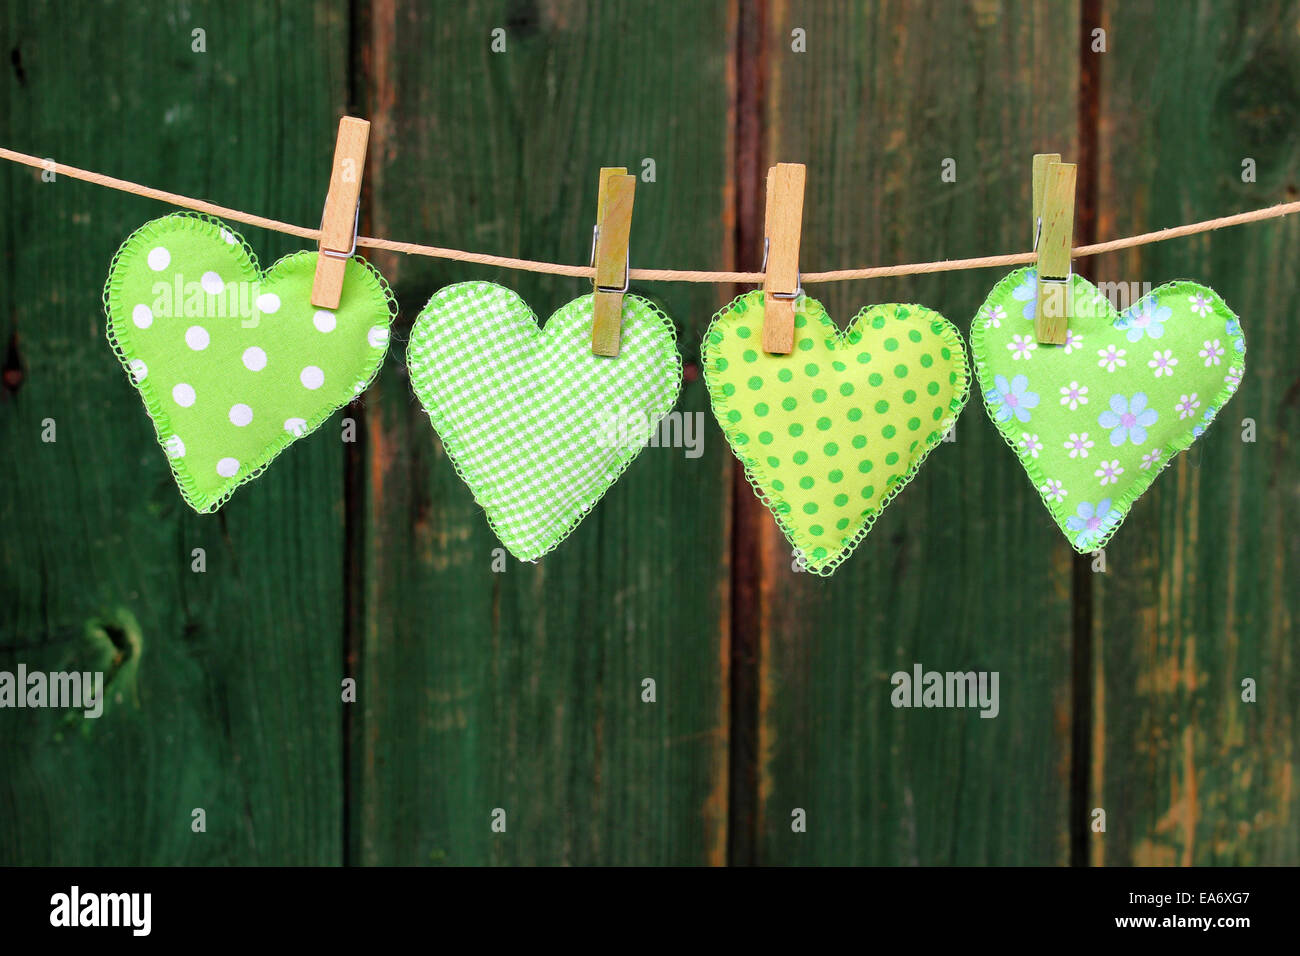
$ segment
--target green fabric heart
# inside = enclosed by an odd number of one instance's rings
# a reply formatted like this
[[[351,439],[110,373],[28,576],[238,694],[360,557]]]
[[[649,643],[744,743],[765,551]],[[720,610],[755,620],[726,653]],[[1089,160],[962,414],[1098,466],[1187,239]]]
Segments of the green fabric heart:
[[[1239,320],[1212,289],[1188,281],[1173,282],[1153,290],[1120,313],[1094,285],[1075,275],[1071,285],[1073,301],[1067,342],[1063,346],[1037,345],[1033,327],[1037,293],[1036,271],[1029,267],[1009,274],[994,289],[972,323],[971,341],[986,409],[1007,442],[1014,449],[1052,515],[1077,551],[1085,553],[1104,547],[1134,503],[1172,458],[1198,438],[1238,387],[1244,373],[1245,343]]]
[[[104,292],[108,338],[144,402],[184,499],[200,514],[217,510],[239,485],[256,477],[287,445],[317,428],[329,415],[365,389],[384,359],[395,303],[382,276],[360,258],[348,261],[339,309],[319,310],[310,303],[317,253],[300,252],[281,259],[263,274],[243,238],[219,221],[194,214],[174,214],[152,221],[130,235],[115,255]]]
[[[702,363],[714,413],[750,482],[810,571],[828,576],[854,549],[889,502],[912,478],[923,461],[953,424],[968,398],[969,372],[959,332],[938,313],[918,305],[875,305],[864,308],[841,334],[818,301],[802,295],[796,303],[794,351],[787,355],[766,354],[761,347],[764,293],[757,291],[740,296],[716,315],[705,337]]]
[[[487,282],[467,282],[445,287],[431,298],[414,325],[406,352],[412,384],[457,470],[486,514],[494,533],[518,560],[533,561],[553,549],[573,530],[643,448],[675,402],[682,382],[673,324],[647,300],[631,294],[624,297],[621,346],[618,357],[601,357],[591,352],[592,295],[577,298],[553,314],[542,331],[533,312],[515,292]]]

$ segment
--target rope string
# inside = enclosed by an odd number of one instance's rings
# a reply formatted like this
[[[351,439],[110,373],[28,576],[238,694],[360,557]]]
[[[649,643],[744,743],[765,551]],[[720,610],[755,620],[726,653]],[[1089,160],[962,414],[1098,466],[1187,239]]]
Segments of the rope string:
[[[113,189],[249,225],[319,242],[320,230],[287,223],[0,147],[0,158]],[[379,238],[357,236],[356,246],[509,269],[589,279],[594,277],[594,268],[492,255]],[[1072,258],[1081,258],[1289,215],[1300,211],[1299,201],[1093,244],[1071,249]],[[802,283],[830,282],[1023,265],[1037,261],[1036,252],[1012,254],[801,274]],[[634,280],[712,283],[763,283],[764,273],[631,268],[629,277]]]

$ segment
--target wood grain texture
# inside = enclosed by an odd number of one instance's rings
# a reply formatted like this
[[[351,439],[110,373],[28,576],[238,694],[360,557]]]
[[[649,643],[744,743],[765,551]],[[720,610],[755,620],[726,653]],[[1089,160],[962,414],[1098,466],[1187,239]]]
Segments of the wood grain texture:
[[[90,720],[61,711],[5,711],[0,719],[0,862],[7,864],[335,863],[341,861],[341,448],[337,419],[294,447],[215,516],[197,516],[183,505],[138,396],[105,340],[101,294],[110,258],[132,229],[170,208],[72,181],[41,182],[31,171],[6,164],[0,173],[4,212],[0,217],[0,336],[7,353],[0,411],[0,669],[104,668],[110,682],[104,716]],[[0,76],[0,141],[72,162],[303,222],[320,213],[319,173],[327,164],[346,83],[346,8],[336,3],[295,4],[281,9],[199,2],[161,17],[141,4],[7,4],[0,13],[6,65]],[[293,239],[253,232],[248,236],[265,264],[300,246]],[[206,809],[207,833],[191,832],[191,810]],[[207,53],[193,53],[191,30],[205,29]],[[206,549],[206,574],[191,571],[194,548]],[[55,422],[57,442],[41,442],[44,420]],[[105,62],[105,50],[121,51],[122,59]]]
[[[1107,832],[1091,835],[1094,864],[1294,864],[1300,856],[1300,796],[1296,788],[1300,690],[1293,625],[1300,608],[1300,542],[1290,521],[1300,503],[1300,446],[1294,437],[1300,418],[1300,275],[1300,221],[1291,218],[1159,244],[1099,259],[1097,278],[1128,284],[1190,279],[1212,286],[1241,318],[1247,341],[1247,371],[1241,388],[1200,441],[1177,459],[1137,504],[1107,550],[1106,572],[1096,576],[1094,805],[1107,811]],[[1295,199],[1300,164],[1300,14],[1293,3],[1205,3],[1194,8],[1172,3],[1111,5],[1107,24],[1111,52],[1104,53],[1101,237],[1118,236]],[[1258,702],[1242,702],[1242,680],[1258,682]],[[1243,159],[1257,163],[1257,181],[1242,182]],[[1250,420],[1257,440],[1245,442]]]
[[[760,730],[761,861],[771,863],[973,864],[1065,861],[1069,717],[1070,561],[1068,548],[1042,510],[1032,485],[984,415],[975,389],[952,444],[943,444],[878,522],[858,552],[827,581],[792,571],[790,552],[769,521],[766,527]],[[805,160],[810,166],[802,258],[806,268],[922,260],[1026,246],[1023,223],[1032,203],[1030,157],[1047,146],[1068,154],[1074,150],[1075,64],[1057,53],[1077,34],[1075,5],[1022,3],[855,4],[773,3],[770,16],[768,161]],[[998,275],[983,271],[814,288],[842,328],[864,304],[914,301],[938,309],[963,330]],[[990,670],[1001,673],[1001,714],[981,720],[975,711],[894,709],[889,675],[917,664],[940,671]],[[808,53],[791,53],[791,30],[806,30]],[[808,832],[792,832],[792,812],[806,810]],[[956,183],[941,182],[944,159],[956,160]],[[1044,81],[1060,95],[1044,100],[1035,90]]]
[[[700,335],[733,289],[661,282],[639,289],[676,321],[687,374],[678,409],[703,448],[648,448],[563,546],[534,566],[507,557],[449,462],[405,378],[404,336],[431,292],[453,281],[490,278],[518,291],[541,317],[592,288],[588,282],[376,253],[402,304],[392,350],[376,386],[209,517],[184,507],[140,402],[105,341],[100,293],[112,254],[132,230],[170,207],[4,164],[0,191],[0,669],[103,669],[110,689],[102,718],[44,709],[0,713],[0,864],[682,863],[1062,864],[1089,821],[1070,807],[1106,809],[1107,832],[1086,835],[1092,864],[1293,864],[1300,860],[1300,672],[1293,647],[1300,545],[1289,522],[1300,506],[1300,219],[1259,224],[1089,259],[1099,282],[1204,281],[1241,315],[1249,347],[1245,384],[1214,426],[1137,504],[1095,575],[1079,565],[973,393],[955,431],[831,580],[796,572],[786,543],[745,484],[711,415],[698,366]],[[591,183],[601,165],[620,162],[641,180],[631,241],[639,266],[758,268],[767,164],[809,164],[800,256],[805,271],[1024,250],[1035,150],[1078,159],[1080,196],[1096,180],[1100,201],[1077,209],[1101,240],[1295,199],[1300,170],[1300,14],[1288,1],[1101,4],[1108,50],[1082,62],[1079,1],[947,0],[936,2],[481,0],[452,5],[370,0],[168,6],[74,0],[0,7],[0,143],[301,224],[317,222],[338,117],[353,112],[372,120],[362,223],[369,234],[578,264],[591,250]],[[963,331],[1001,272],[982,271],[812,287],[842,327],[869,302],[918,302],[941,311]],[[892,708],[890,675],[919,663],[927,669],[999,671],[1001,714]],[[265,265],[305,244],[288,236],[244,230]],[[1091,657],[1071,672],[1071,628],[1086,620]],[[1072,709],[1071,684],[1093,691],[1091,714]],[[1102,81],[1098,98],[1081,92],[1080,62]],[[340,679],[358,678],[359,703],[340,704]],[[339,442],[345,417],[360,424],[359,444]],[[1072,572],[1095,597],[1072,605]],[[1256,680],[1258,702],[1241,702],[1244,678]],[[191,832],[191,810],[202,807],[208,832]],[[793,810],[807,812],[807,833],[791,832]]]
[[[364,616],[359,658],[363,711],[356,733],[355,860],[364,863],[721,863],[726,845],[727,648],[726,445],[710,426],[701,458],[686,458],[682,448],[648,448],[561,547],[534,566],[507,557],[443,451],[396,362],[389,362],[369,411]],[[640,263],[725,263],[728,24],[723,7],[695,4],[477,2],[433,10],[375,2],[370,27],[373,229],[477,249],[580,262],[591,250],[591,181],[600,167],[618,161],[640,176],[653,159],[655,181],[641,181],[631,241]],[[588,282],[389,257],[382,260],[409,322],[436,288],[454,281],[487,277],[518,291],[541,318],[591,288]],[[659,301],[678,326],[688,374],[678,409],[689,416],[708,415],[704,384],[696,372],[699,339],[721,292],[708,285],[657,285],[635,291]],[[656,680],[657,703],[641,702],[644,678]],[[505,29],[506,52],[491,52],[491,30]],[[489,828],[496,808],[506,811],[506,833]]]

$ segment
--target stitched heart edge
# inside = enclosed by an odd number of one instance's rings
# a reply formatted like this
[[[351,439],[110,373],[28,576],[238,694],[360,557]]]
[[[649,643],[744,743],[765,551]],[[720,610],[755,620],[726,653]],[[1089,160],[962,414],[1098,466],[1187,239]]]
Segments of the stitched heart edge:
[[[102,298],[106,319],[106,338],[127,374],[128,382],[140,397],[154,426],[156,437],[186,503],[200,515],[219,510],[240,486],[259,477],[289,445],[311,434],[339,409],[353,400],[369,386],[382,366],[388,350],[388,341],[382,350],[375,350],[374,361],[354,384],[352,397],[313,414],[299,435],[286,433],[258,453],[255,466],[241,463],[240,469],[213,499],[196,491],[190,471],[182,458],[173,458],[168,452],[166,442],[176,434],[158,397],[147,394],[135,380],[130,364],[137,356],[130,356],[114,330],[114,309],[118,308],[122,323],[130,322],[120,300],[121,289],[125,281],[118,272],[129,245],[138,238],[149,238],[163,232],[164,224],[181,226],[205,233],[208,225],[228,233],[242,250],[259,283],[277,270],[305,258],[315,259],[318,253],[302,250],[282,257],[266,270],[260,270],[255,252],[241,234],[218,218],[195,212],[179,212],[155,219],[136,229],[121,244],[112,259]],[[387,281],[375,267],[360,257],[353,257],[373,283],[366,291],[379,291],[389,307],[386,326],[390,330],[397,313],[397,301]]]
[[[1169,440],[1170,453],[1161,465],[1141,473],[1137,482],[1122,494],[1118,502],[1112,501],[1120,516],[1101,537],[1086,547],[1079,547],[1065,520],[1074,515],[1058,503],[1052,502],[1043,490],[1048,480],[1038,463],[997,421],[988,397],[993,390],[995,373],[989,371],[987,360],[980,357],[985,351],[983,313],[990,303],[1004,295],[1011,286],[1021,284],[1034,267],[1024,267],[1009,274],[998,283],[980,306],[971,325],[971,345],[985,411],[995,428],[1020,461],[1040,498],[1073,549],[1080,554],[1090,554],[1103,549],[1127,518],[1133,505],[1178,455],[1206,433],[1223,409],[1240,388],[1231,389],[1222,384],[1213,402],[1214,415],[1207,419],[1202,416],[1183,433]],[[1139,298],[1130,309],[1148,298],[1176,292],[1208,293],[1216,316],[1224,317],[1225,337],[1245,339],[1244,327],[1239,333],[1227,332],[1228,322],[1241,320],[1212,288],[1190,280],[1173,280],[1152,290]],[[1121,315],[1092,283],[1075,274],[1072,290],[1074,296],[1085,294],[1103,299],[1112,314],[1111,328]],[[1246,371],[1245,348],[1237,354],[1244,381]],[[1194,428],[1202,426],[1201,436],[1194,435]]]
[[[943,442],[943,437],[955,424],[968,400],[972,378],[964,340],[956,326],[935,310],[915,303],[881,303],[863,306],[844,330],[839,330],[820,301],[801,294],[795,305],[797,313],[806,300],[815,304],[817,316],[825,331],[833,337],[832,352],[847,344],[847,340],[872,310],[905,308],[916,311],[909,314],[908,319],[924,315],[941,324],[940,336],[957,360],[958,383],[956,392],[949,403],[949,413],[933,429],[925,445],[892,490],[883,497],[876,508],[862,519],[862,523],[850,539],[818,566],[812,564],[796,537],[796,530],[775,510],[773,502],[761,485],[764,469],[751,467],[733,440],[724,421],[729,407],[719,385],[714,387],[710,338],[717,325],[743,300],[750,300],[746,307],[762,309],[764,293],[759,289],[739,296],[715,314],[705,332],[702,359],[705,380],[713,413],[735,457],[743,466],[746,478],[756,495],[772,515],[786,539],[804,561],[805,569],[818,576],[829,577],[852,553],[867,535],[887,506],[909,485],[933,450]]]
[[[435,292],[417,316],[411,332],[407,353],[408,371],[413,391],[424,409],[448,456],[455,471],[483,512],[494,535],[505,544],[496,519],[480,496],[477,477],[471,478],[461,464],[467,450],[450,423],[418,384],[416,371],[410,367],[411,345],[424,338],[432,320],[430,311],[440,304],[440,297],[453,295],[470,288],[499,290],[515,300],[531,320],[534,338],[542,338],[554,317],[585,299],[590,300],[594,295],[579,296],[554,311],[544,327],[540,325],[536,314],[523,298],[512,289],[485,281],[468,281],[447,286]],[[682,365],[674,322],[657,306],[644,297],[629,293],[625,297],[635,300],[648,311],[652,327],[658,327],[666,337],[660,342],[659,351],[667,354],[673,387],[664,407],[647,413],[649,420],[646,443],[625,450],[619,445],[620,458],[616,470],[593,499],[557,533],[548,529],[545,536],[548,542],[533,554],[521,555],[511,550],[511,554],[520,562],[534,562],[557,548],[594,509],[646,447],[662,420],[676,405],[680,397],[682,381]],[[592,482],[583,488],[579,498],[588,493],[599,482]]]

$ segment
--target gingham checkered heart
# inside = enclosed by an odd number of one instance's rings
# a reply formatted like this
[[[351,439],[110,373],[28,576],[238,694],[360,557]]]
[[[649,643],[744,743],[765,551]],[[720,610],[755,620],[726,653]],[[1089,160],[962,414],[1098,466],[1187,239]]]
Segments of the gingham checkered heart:
[[[634,295],[625,296],[620,354],[614,359],[591,354],[592,298],[589,294],[564,305],[540,330],[534,313],[516,293],[486,282],[466,282],[444,288],[432,297],[414,324],[407,352],[412,384],[454,464],[504,545],[520,560],[532,561],[556,547],[576,526],[647,443],[660,419],[674,406],[680,387],[681,367],[672,323],[648,301]]]

